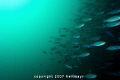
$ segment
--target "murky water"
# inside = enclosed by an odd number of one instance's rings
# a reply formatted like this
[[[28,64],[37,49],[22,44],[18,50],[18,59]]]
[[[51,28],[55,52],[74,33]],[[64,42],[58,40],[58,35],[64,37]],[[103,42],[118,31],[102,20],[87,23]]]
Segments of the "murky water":
[[[0,66],[0,74],[1,72],[0,79],[3,80],[34,80],[36,75],[55,75],[59,74],[66,75],[72,74],[81,75],[85,75],[89,73],[97,74],[98,76],[96,80],[102,80],[102,77],[105,73],[101,66],[107,59],[118,55],[112,55],[113,52],[109,52],[111,54],[107,54],[108,52],[105,52],[105,48],[113,44],[112,42],[118,41],[117,40],[118,35],[115,39],[109,37],[105,34],[105,30],[101,28],[104,19],[108,18],[105,14],[113,9],[120,6],[117,4],[119,3],[111,4],[115,2],[114,0],[80,0],[26,0],[26,2],[22,3],[17,6],[18,3],[13,1],[14,2],[5,3],[5,1],[2,7],[2,3],[1,1],[0,12]],[[84,44],[89,44],[94,42],[95,41],[91,42],[87,39],[92,37],[95,36],[102,36],[101,40],[104,41],[108,42],[105,46],[95,47],[91,49],[82,48],[78,49],[73,49],[73,47],[76,48]],[[78,62],[76,58],[71,58],[71,56],[81,54],[79,53],[90,52],[90,56],[88,56],[85,58],[80,58],[81,63]],[[80,29],[75,29],[74,27],[82,23],[86,24]],[[75,34],[80,35],[80,39],[72,39],[72,35],[74,35]],[[76,41],[78,42],[78,46],[72,46],[74,45],[70,43],[71,39],[72,41]],[[96,15],[94,14],[99,11],[103,11],[105,13],[100,15]],[[114,32],[120,28],[114,29],[116,30],[110,29],[109,31]],[[65,65],[71,65],[72,69],[66,67]],[[89,19],[87,18],[92,18],[92,20],[86,22],[84,21]],[[10,7],[12,6],[10,5],[15,3],[17,5]],[[119,42],[114,43],[117,45],[118,43]],[[113,33],[114,35],[117,33]],[[54,78],[50,79],[54,80]],[[106,80],[108,79],[103,79]]]

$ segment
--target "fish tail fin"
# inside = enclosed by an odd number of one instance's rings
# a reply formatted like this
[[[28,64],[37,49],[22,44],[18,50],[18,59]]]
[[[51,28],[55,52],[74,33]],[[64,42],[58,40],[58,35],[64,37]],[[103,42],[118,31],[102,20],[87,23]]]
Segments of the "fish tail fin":
[[[102,25],[104,29],[106,27],[103,23]]]
[[[106,51],[107,51],[107,47],[106,49],[103,50]]]
[[[94,47],[93,46],[90,42],[90,48]]]
[[[103,23],[107,22],[105,21],[107,20],[103,19]]]
[[[114,35],[110,32],[107,30],[106,29],[106,34],[113,38],[114,38]]]
[[[107,31],[107,27],[103,24],[102,25],[104,30],[104,27]]]
[[[80,64],[81,64],[81,62],[79,58],[79,56],[77,56],[77,59]]]
[[[119,50],[118,49],[118,46],[117,45],[113,46],[115,47],[115,51]]]

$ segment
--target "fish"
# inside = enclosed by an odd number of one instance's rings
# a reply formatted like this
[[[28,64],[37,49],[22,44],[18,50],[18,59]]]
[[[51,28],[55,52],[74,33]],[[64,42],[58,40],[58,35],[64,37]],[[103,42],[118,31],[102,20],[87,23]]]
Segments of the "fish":
[[[61,47],[65,48],[69,46],[67,45],[62,45]]]
[[[103,28],[108,27],[115,27],[120,25],[120,21],[113,21],[115,22],[111,22],[104,24],[103,23]]]
[[[71,37],[76,38],[80,38],[80,35],[74,35]]]
[[[71,41],[70,43],[76,45],[79,43],[75,41]]]
[[[107,13],[107,15],[114,14],[116,14],[120,12],[120,9],[117,9],[113,10]]]
[[[78,57],[86,57],[90,55],[90,53],[86,52],[84,53],[82,53],[77,56]]]
[[[92,46],[102,46],[106,44],[106,42],[102,41],[98,41],[94,43],[93,42]]]
[[[75,68],[78,68],[79,66],[74,65]]]
[[[91,21],[93,19],[90,17],[86,17],[88,18],[84,18],[82,21],[88,22],[86,21]]]
[[[45,54],[48,52],[44,51],[42,52]]]
[[[114,4],[116,3],[111,3],[112,6],[116,5]]]
[[[96,37],[92,37],[87,40],[90,40],[95,41],[99,40],[102,36],[94,36]]]
[[[95,15],[98,16],[96,15],[101,15],[105,13],[103,11],[99,11],[93,14]]]
[[[97,75],[95,74],[88,74],[84,76],[85,78],[92,79],[97,77]]]
[[[49,75],[51,72],[47,71],[46,71]]]
[[[106,30],[106,34],[113,38],[114,38],[114,36],[111,32],[107,31]]]
[[[91,45],[81,45],[81,47],[86,48],[91,48]]]
[[[68,46],[67,44],[59,44],[59,46],[64,47],[64,48]]]
[[[52,58],[49,60],[53,61],[55,59]]]
[[[106,22],[112,22],[120,20],[120,15],[116,15],[116,16],[111,17],[105,20],[103,20],[104,24]]]
[[[107,69],[108,69],[115,63],[108,61],[110,62],[107,62],[101,65],[103,66],[100,68]]]
[[[55,41],[59,41],[63,39],[61,38],[57,38],[56,36]]]
[[[79,25],[75,27],[77,29],[82,27],[86,24],[82,23],[84,24],[79,24]]]
[[[80,65],[81,63],[81,62],[78,56],[77,55],[77,60]]]
[[[63,56],[67,56],[69,54],[66,53],[62,53]]]
[[[59,29],[59,33],[61,33],[61,29]]]
[[[50,38],[54,38],[52,35]]]
[[[112,62],[108,62],[103,64],[105,66],[109,66],[115,64]]]
[[[61,52],[62,51],[57,51],[54,53],[59,54],[60,54],[61,58],[63,56]]]
[[[120,76],[120,72],[106,72],[107,75],[112,76]]]
[[[54,53],[59,54],[61,53],[61,51],[57,51]]]
[[[73,67],[69,65],[64,65],[68,68],[73,68]]]
[[[88,73],[90,74],[92,70],[89,70]]]
[[[57,50],[59,48],[55,47],[52,47],[51,50]]]
[[[106,48],[106,50],[115,50],[115,51],[120,49],[120,46],[116,45],[112,46],[108,46],[110,47]]]
[[[72,59],[68,56],[63,57],[65,58],[65,63],[71,60]]]
[[[107,50],[116,50],[116,47],[115,46],[111,46],[107,48],[105,49]]]
[[[80,46],[73,46],[73,49],[80,49]]]
[[[55,41],[54,44],[59,44],[61,42]]]
[[[73,56],[70,57],[72,58],[77,58],[77,55],[73,55]]]
[[[51,42],[53,41],[48,41]]]
[[[66,37],[68,35],[63,34],[59,35],[62,37]]]
[[[64,28],[61,29],[68,29],[64,27]]]
[[[59,65],[62,61],[58,61]]]

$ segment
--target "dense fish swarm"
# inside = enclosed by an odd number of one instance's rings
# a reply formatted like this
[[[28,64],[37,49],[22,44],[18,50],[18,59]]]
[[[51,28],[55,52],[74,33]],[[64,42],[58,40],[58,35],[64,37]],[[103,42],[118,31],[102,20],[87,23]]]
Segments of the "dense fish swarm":
[[[76,19],[70,21],[75,23],[77,24],[68,28],[64,27],[61,27],[59,30],[59,35],[60,36],[56,37],[51,36],[50,44],[51,43],[55,45],[53,46],[52,46],[50,51],[51,55],[55,54],[59,54],[59,56],[63,60],[59,61],[65,68],[69,68],[74,71],[74,69],[78,69],[79,71],[82,67],[82,66],[86,64],[87,66],[87,62],[91,65],[93,61],[98,60],[98,61],[102,60],[102,57],[104,57],[103,53],[108,53],[113,51],[117,51],[120,49],[120,34],[119,36],[120,30],[120,6],[119,8],[107,11],[101,10],[101,11],[99,10],[92,13],[92,16],[86,17],[80,17]],[[97,77],[97,73],[91,74],[91,71],[95,72],[93,67],[88,74],[83,77],[85,78],[92,79]],[[108,63],[104,63],[102,66],[103,69],[107,69],[110,66],[115,64],[112,62],[106,62]],[[108,75],[117,75],[120,73],[116,72],[114,72],[110,71],[105,73]],[[110,6],[114,6],[117,4],[115,3],[111,3]],[[80,71],[79,72],[75,74],[82,74],[82,72]],[[80,16],[80,14],[77,15],[73,14],[75,16]],[[93,51],[97,53],[95,54],[93,53],[92,52]],[[96,31],[96,34],[94,34],[94,31]],[[65,63],[71,63],[68,65]],[[45,55],[47,52],[44,51]],[[96,23],[98,25],[93,25]],[[75,61],[72,63],[69,62]],[[92,57],[93,55],[93,58],[89,58]],[[89,13],[90,12],[86,13],[89,14]],[[89,56],[90,55],[90,57],[86,57]],[[62,63],[61,61],[62,61],[64,62]],[[71,64],[73,66],[70,66]],[[100,46],[102,47],[97,47]],[[54,60],[53,58],[52,61]],[[117,44],[118,42],[119,44]],[[92,54],[90,54],[91,52]]]

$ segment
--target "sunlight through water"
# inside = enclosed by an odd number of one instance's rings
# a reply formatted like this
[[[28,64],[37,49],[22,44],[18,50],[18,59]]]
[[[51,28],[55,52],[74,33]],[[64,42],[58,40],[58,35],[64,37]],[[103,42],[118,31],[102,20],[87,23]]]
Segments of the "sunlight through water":
[[[12,9],[16,9],[24,6],[29,3],[30,0],[0,0],[0,9],[8,10]]]

